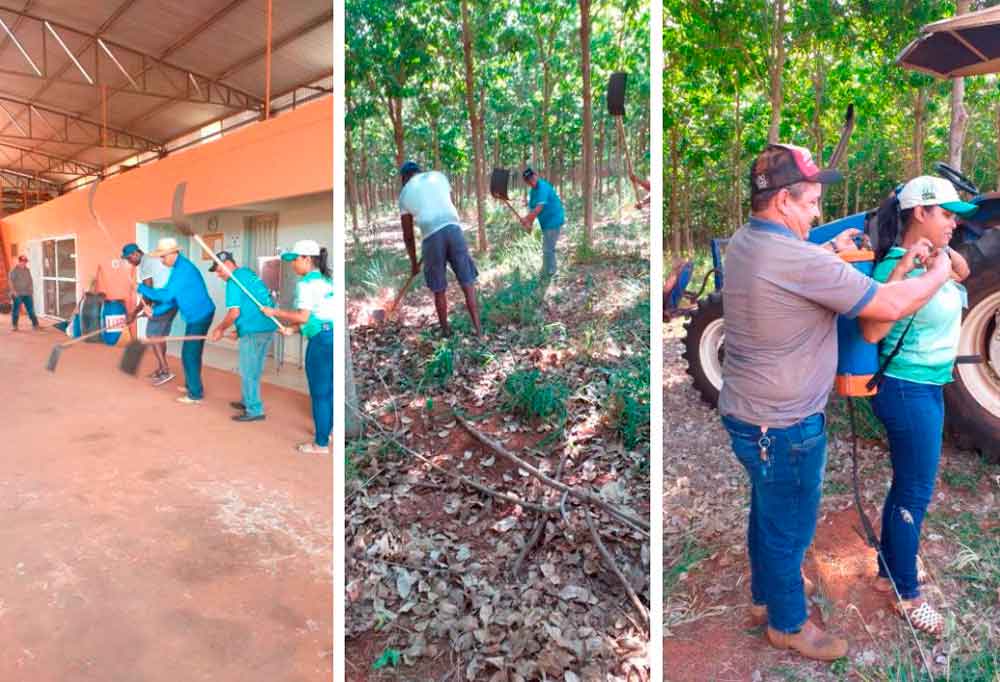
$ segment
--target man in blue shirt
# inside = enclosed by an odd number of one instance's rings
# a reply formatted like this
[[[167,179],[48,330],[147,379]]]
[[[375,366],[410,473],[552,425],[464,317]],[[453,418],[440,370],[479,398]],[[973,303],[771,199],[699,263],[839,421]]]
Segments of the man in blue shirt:
[[[157,248],[149,254],[160,259],[172,271],[164,288],[154,288],[140,283],[138,287],[139,293],[154,302],[153,317],[159,317],[175,305],[186,324],[184,336],[206,336],[215,313],[215,306],[208,294],[203,277],[196,265],[182,255],[177,241],[171,237],[158,240]],[[177,400],[184,404],[199,404],[205,394],[201,376],[204,340],[188,340],[183,343],[181,357],[184,370],[187,394]]]
[[[250,268],[238,266],[231,252],[223,251],[216,254],[218,261],[208,269],[226,282],[225,299],[227,315],[210,333],[212,341],[219,341],[227,329],[235,324],[239,342],[239,369],[241,377],[242,401],[230,403],[242,413],[232,417],[233,421],[246,422],[265,420],[260,391],[260,381],[269,348],[273,340],[273,334],[277,327],[274,321],[263,314],[257,304],[236,284],[237,279],[260,305],[271,307],[274,303],[266,284]]]
[[[537,217],[543,236],[543,277],[550,278],[556,273],[556,246],[565,218],[563,205],[555,190],[550,183],[536,174],[529,166],[522,174],[523,179],[531,188],[529,196],[529,207],[532,211],[520,220],[525,229],[530,232],[532,224]]]

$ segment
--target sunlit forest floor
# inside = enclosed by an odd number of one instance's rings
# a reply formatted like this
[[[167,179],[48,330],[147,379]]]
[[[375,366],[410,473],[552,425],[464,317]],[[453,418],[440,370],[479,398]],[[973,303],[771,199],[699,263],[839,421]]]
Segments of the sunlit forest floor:
[[[666,677],[670,682],[772,680],[926,680],[916,645],[905,622],[891,612],[889,599],[871,587],[876,570],[875,556],[862,539],[851,484],[850,436],[845,407],[833,403],[828,412],[830,440],[822,504],[815,538],[804,564],[805,572],[820,588],[810,603],[812,621],[850,639],[849,656],[831,664],[809,663],[799,656],[774,649],[765,641],[764,628],[751,626],[748,615],[749,593],[745,538],[749,497],[746,476],[730,450],[728,437],[715,411],[703,403],[687,375],[683,351],[683,321],[678,319],[664,325],[664,654]],[[946,615],[946,634],[939,642],[921,634],[920,641],[938,680],[995,680],[1000,666],[1000,469],[971,453],[957,450],[946,441],[934,498],[923,528],[921,557],[929,579],[922,592]],[[861,491],[866,511],[878,530],[881,507],[891,474],[890,460],[881,440],[877,419],[866,409],[859,430],[867,437],[859,449]]]
[[[396,320],[386,323],[377,315],[409,274],[397,215],[376,221],[348,254],[349,312],[354,369],[366,426],[365,438],[348,442],[347,537],[347,679],[633,680],[648,677],[648,630],[641,611],[649,606],[649,539],[645,532],[598,505],[584,505],[530,476],[523,466],[480,442],[461,420],[526,463],[575,489],[597,493],[605,504],[649,522],[649,360],[648,211],[602,205],[596,213],[593,248],[582,248],[580,211],[570,203],[567,224],[558,246],[559,272],[550,283],[540,282],[541,240],[538,231],[526,236],[505,207],[492,211],[487,227],[492,252],[476,257],[484,338],[473,337],[459,288],[449,273],[449,299],[453,335],[440,338],[431,296],[419,275]],[[545,515],[517,503],[518,499],[548,506]],[[477,490],[453,476],[463,476],[491,492]],[[465,230],[470,248],[475,249],[475,230]],[[594,541],[588,515],[604,550]],[[632,588],[638,605],[628,596],[624,583]]]

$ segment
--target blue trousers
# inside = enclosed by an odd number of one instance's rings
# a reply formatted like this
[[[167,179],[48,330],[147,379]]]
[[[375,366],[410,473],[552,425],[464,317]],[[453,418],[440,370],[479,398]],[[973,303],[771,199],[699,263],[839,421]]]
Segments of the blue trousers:
[[[321,447],[328,447],[333,423],[333,336],[332,325],[326,324],[321,331],[309,339],[306,352],[305,367],[311,399],[315,431],[315,444]]]
[[[19,318],[19,308],[23,302],[26,312],[34,327],[38,327],[39,323],[33,308],[33,298],[31,295],[13,296],[12,309],[12,326],[17,329]]]
[[[544,276],[549,277],[553,276],[556,272],[557,268],[556,255],[556,246],[561,231],[559,227],[552,229],[542,229],[543,243],[543,266],[542,271]]]
[[[201,375],[203,350],[205,343],[203,339],[194,341],[183,341],[181,355],[187,389],[189,398],[199,400],[204,397],[204,388]],[[209,316],[199,321],[186,323],[184,335],[189,336],[206,335],[210,327],[214,316]]]
[[[759,427],[725,416],[721,419],[729,432],[734,453],[749,475],[751,486],[750,512],[747,537],[751,571],[751,593],[754,604],[767,604],[769,625],[776,630],[788,633],[798,632],[808,618],[801,567],[805,552],[814,537],[826,459],[825,415],[817,413],[785,429],[769,428],[765,435],[769,440],[766,459],[761,458],[762,431]]]
[[[239,364],[242,398],[247,415],[254,416],[259,416],[264,414],[260,388],[260,380],[263,372],[268,350],[273,340],[273,332],[247,334],[239,338]]]
[[[892,482],[882,511],[881,550],[886,562],[879,561],[879,576],[892,577],[902,598],[913,599],[920,595],[916,562],[922,522],[932,497],[941,453],[944,416],[943,391],[940,385],[921,384],[886,376],[872,402],[874,412],[887,429],[893,473]]]

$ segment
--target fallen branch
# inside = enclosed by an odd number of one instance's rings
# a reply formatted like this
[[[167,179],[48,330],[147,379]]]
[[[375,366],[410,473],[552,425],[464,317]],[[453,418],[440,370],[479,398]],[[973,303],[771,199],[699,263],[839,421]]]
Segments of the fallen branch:
[[[564,484],[548,476],[519,457],[510,452],[499,443],[474,428],[455,412],[454,418],[471,436],[484,445],[515,464],[536,479],[549,486],[587,503],[597,506],[644,533],[648,537],[650,527],[649,523],[607,502],[598,495],[589,491]]]
[[[473,489],[490,496],[542,513],[551,513],[559,509],[555,507],[550,507],[527,501],[499,491],[461,475],[455,473],[441,466],[405,445],[384,429],[380,423],[359,410],[358,414],[364,419],[370,422],[380,431],[381,437],[390,441],[407,453],[425,463],[434,469]]]
[[[641,616],[648,632],[650,625],[650,616],[648,611],[639,599],[631,585],[625,576],[618,567],[612,556],[603,543],[593,521],[588,509],[584,506],[583,513],[593,541],[606,565],[608,566],[620,581],[627,593],[632,603]]]
[[[513,565],[512,574],[515,578],[520,574],[522,564],[528,554],[539,542],[548,520],[548,514],[537,514],[535,524],[526,543],[518,555]],[[569,451],[564,449],[555,477],[557,481],[561,479],[565,464]],[[561,511],[565,516],[562,502],[560,505]],[[562,499],[565,500],[565,494]]]

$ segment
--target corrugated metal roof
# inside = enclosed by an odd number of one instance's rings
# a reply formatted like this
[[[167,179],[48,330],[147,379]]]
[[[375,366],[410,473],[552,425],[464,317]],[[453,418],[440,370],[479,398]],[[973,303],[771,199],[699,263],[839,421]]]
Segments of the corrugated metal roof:
[[[60,0],[0,0],[0,17],[16,38],[16,43],[0,28],[0,169],[8,167],[62,182],[74,178],[74,163],[105,167],[129,158],[151,145],[160,146],[216,120],[262,109],[265,95],[266,0],[89,0],[85,4]],[[320,79],[326,88],[332,83],[332,0],[273,0],[271,98]],[[104,125],[118,133],[113,147],[101,147]],[[60,40],[79,62],[78,67],[60,44]]]

